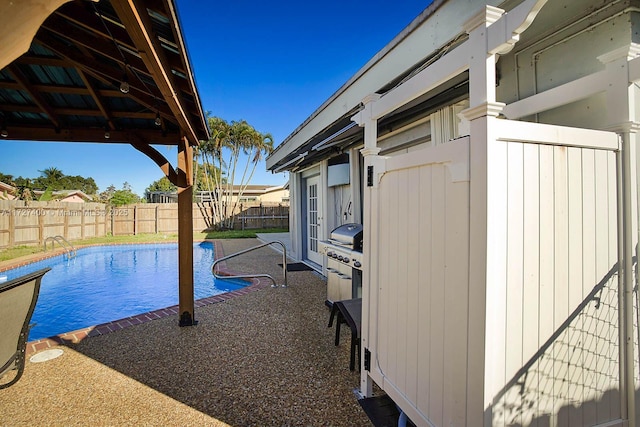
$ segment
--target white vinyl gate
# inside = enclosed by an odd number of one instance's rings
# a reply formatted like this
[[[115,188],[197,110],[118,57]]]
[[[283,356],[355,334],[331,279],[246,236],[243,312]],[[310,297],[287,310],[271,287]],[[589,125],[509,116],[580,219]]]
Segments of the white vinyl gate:
[[[370,288],[364,299],[364,339],[370,356],[369,375],[418,425],[523,425],[532,426],[591,425],[620,419],[620,362],[618,316],[617,137],[610,133],[500,120],[499,137],[486,143],[486,223],[474,217],[473,163],[470,137],[381,160],[383,172],[369,199],[371,230],[369,250],[372,262],[364,278]],[[479,260],[485,264],[484,301],[470,298],[479,279],[471,276],[471,265]],[[486,236],[484,251],[475,251],[469,241],[475,236]],[[475,413],[469,400],[484,394],[483,412]]]

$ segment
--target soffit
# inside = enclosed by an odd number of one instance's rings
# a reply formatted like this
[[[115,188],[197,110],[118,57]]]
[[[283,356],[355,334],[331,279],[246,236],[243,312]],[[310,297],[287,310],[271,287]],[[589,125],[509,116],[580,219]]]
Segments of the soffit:
[[[295,171],[303,168],[346,151],[351,148],[363,144],[364,133],[363,128],[355,125],[350,118],[356,113],[357,108],[342,117],[331,125],[300,146],[290,154],[275,168],[276,173],[281,170]],[[440,108],[468,97],[468,72],[463,72],[440,86],[426,93],[378,120],[378,136],[382,136],[401,128],[434,112]]]

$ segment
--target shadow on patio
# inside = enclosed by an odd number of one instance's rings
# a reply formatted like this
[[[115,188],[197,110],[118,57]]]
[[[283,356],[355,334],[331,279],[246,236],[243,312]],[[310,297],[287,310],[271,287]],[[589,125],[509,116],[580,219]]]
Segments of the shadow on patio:
[[[371,425],[352,392],[359,384],[359,374],[348,370],[348,339],[339,348],[333,345],[333,330],[326,327],[329,313],[325,306],[326,284],[322,277],[309,270],[289,274],[289,288],[265,288],[240,297],[196,309],[196,319],[200,322],[196,327],[177,328],[177,316],[156,320],[70,345],[59,358],[38,364],[28,362],[23,378],[15,386],[0,391],[0,421],[18,425],[30,424],[69,425],[191,425],[280,426],[317,425],[364,426]],[[268,273],[277,278],[281,277],[281,255],[269,248],[263,248],[246,257],[234,259],[228,267],[236,271]],[[229,254],[259,244],[255,239],[221,241],[225,253]]]

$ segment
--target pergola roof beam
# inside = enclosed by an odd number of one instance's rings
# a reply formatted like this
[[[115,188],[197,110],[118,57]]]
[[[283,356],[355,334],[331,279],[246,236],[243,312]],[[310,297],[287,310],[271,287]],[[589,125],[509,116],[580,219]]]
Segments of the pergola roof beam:
[[[63,20],[59,18],[52,22],[48,19],[42,28],[52,33],[65,38],[69,40],[78,46],[82,46],[94,52],[107,57],[118,63],[124,68],[125,60],[124,51],[119,49],[111,39],[99,38],[94,34],[81,30],[76,27],[69,25]],[[138,72],[151,75],[143,71],[144,65],[140,58],[129,54],[126,58],[126,63]]]
[[[65,38],[71,41],[78,46],[82,46],[119,64],[123,70],[127,66],[133,69],[136,74],[141,74],[151,79],[154,77],[146,70],[146,67],[142,60],[135,50],[126,47],[118,48],[119,42],[114,40],[100,37],[96,37],[96,33],[89,33],[65,22],[62,18],[56,17],[57,19],[52,22],[48,19],[42,28],[52,33]],[[169,56],[170,66],[174,69],[180,72],[185,73],[180,64],[178,55],[174,54]],[[182,90],[188,90],[186,82],[178,82],[175,83]]]
[[[121,130],[110,130],[108,140],[104,136],[105,130],[102,128],[79,128],[58,130],[50,128],[39,128],[19,126],[9,126],[8,129],[12,139],[32,141],[71,142],[97,142],[102,141],[105,143],[123,143],[127,144],[136,138],[143,138],[151,144],[160,145],[175,145],[180,136],[176,132],[170,133],[163,132],[159,129],[155,130],[137,130],[133,132]]]
[[[92,13],[80,8],[75,8],[55,11],[55,15],[62,18],[91,32],[99,35],[107,39],[115,38],[122,45],[134,50],[136,49],[132,42],[125,28],[106,19],[102,19],[98,14]]]
[[[100,111],[101,115],[108,121],[109,127],[113,130],[115,129],[115,125],[112,114],[105,108],[104,102],[98,91],[94,88],[93,84],[88,77],[83,71],[78,69],[77,71],[79,75],[97,106]]]
[[[72,115],[81,116],[122,118],[139,119],[155,119],[157,111],[162,117],[166,117],[169,113],[158,108],[153,110],[149,109],[149,111],[114,111],[105,113],[101,110],[92,110],[84,108],[63,108],[57,107],[52,109],[56,115]],[[38,106],[23,104],[5,104],[0,107],[0,111],[8,111],[37,114],[42,112]]]
[[[20,86],[22,90],[26,92],[34,103],[49,116],[49,119],[57,129],[60,125],[59,118],[51,107],[41,95],[38,91],[33,88],[28,79],[17,66],[13,64],[7,67],[8,71]]]
[[[129,33],[147,67],[157,78],[156,82],[163,96],[189,141],[193,145],[197,145],[198,141],[197,134],[188,118],[189,114],[183,99],[177,91],[174,74],[168,71],[170,67],[159,41],[153,34],[152,27],[144,2],[139,0],[126,0],[112,3],[113,7],[126,28],[130,29]]]
[[[122,75],[119,70],[104,65],[95,60],[91,60],[83,56],[69,52],[63,50],[59,43],[52,39],[42,40],[42,42],[48,48],[54,51],[59,55],[64,57],[71,62],[74,67],[90,75],[106,84],[115,86],[116,82],[120,82]],[[127,96],[136,100],[137,102],[150,110],[160,110],[158,103],[159,97],[142,90],[136,86],[132,86]],[[174,118],[169,114],[164,114],[161,112],[166,119]]]

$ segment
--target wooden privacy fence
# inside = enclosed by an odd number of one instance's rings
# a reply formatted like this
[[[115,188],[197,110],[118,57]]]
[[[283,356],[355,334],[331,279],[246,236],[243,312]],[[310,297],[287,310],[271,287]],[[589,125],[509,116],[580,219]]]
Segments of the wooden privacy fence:
[[[112,209],[110,229],[113,235],[131,235],[149,233],[177,233],[178,221],[178,203],[143,203],[133,205],[123,206]],[[278,204],[239,204],[234,214],[234,229],[279,228],[288,228],[289,214],[289,207]],[[215,228],[213,217],[213,208],[210,203],[193,203],[193,232],[199,232],[211,230]]]
[[[288,228],[289,210],[289,206],[276,205],[272,206],[261,204],[258,206],[240,206],[241,213],[236,216],[236,228],[239,226],[242,230],[246,229],[265,228]]]
[[[41,202],[9,201],[0,201],[0,248],[7,248],[23,245],[41,245],[47,237],[60,235],[69,240],[75,240],[106,235],[110,229],[109,211],[105,204],[95,203]]]
[[[112,207],[99,203],[31,202],[13,201],[0,201],[0,250],[22,245],[43,245],[45,238],[59,235],[69,240],[75,240],[108,235],[132,235],[150,233],[178,233],[178,207],[176,203],[146,203],[116,207]],[[288,228],[289,207],[276,204],[245,204],[239,206],[235,214],[235,229],[276,228]],[[193,231],[198,232],[210,230],[215,226],[213,222],[212,207],[207,203],[193,203]]]

